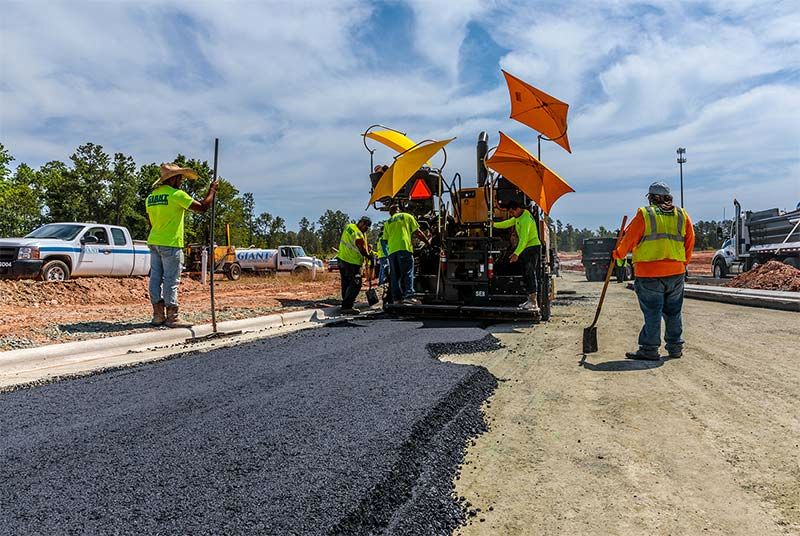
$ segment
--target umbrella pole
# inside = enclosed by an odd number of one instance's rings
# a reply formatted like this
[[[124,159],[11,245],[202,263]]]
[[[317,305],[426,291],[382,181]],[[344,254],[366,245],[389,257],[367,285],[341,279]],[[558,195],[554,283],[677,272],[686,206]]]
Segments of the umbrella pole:
[[[541,135],[537,135],[537,146],[538,148],[537,153],[537,157],[541,162],[541,145],[542,135],[540,134]]]

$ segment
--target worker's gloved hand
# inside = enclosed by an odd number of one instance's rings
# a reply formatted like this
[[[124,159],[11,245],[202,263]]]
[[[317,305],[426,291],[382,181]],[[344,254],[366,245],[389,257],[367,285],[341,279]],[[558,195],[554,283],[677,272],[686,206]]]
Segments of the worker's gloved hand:
[[[622,267],[625,265],[625,261],[622,259],[616,259],[616,264],[618,267]]]

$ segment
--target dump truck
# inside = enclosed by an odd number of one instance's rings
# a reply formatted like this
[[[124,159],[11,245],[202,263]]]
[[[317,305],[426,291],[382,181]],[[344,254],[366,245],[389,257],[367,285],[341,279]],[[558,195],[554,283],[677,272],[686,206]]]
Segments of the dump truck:
[[[770,260],[777,260],[800,269],[800,209],[785,212],[775,208],[758,211],[743,211],[740,203],[734,198],[734,217],[726,239],[719,250],[715,254],[712,261],[712,272],[714,277],[719,279],[730,275],[743,273]],[[718,232],[720,238],[724,237],[724,231],[719,227]]]
[[[606,277],[609,264],[613,262],[612,255],[616,245],[616,237],[607,238],[588,238],[583,240],[581,255],[581,259],[587,281],[603,281]],[[615,270],[616,276],[619,282],[632,279],[634,274],[630,254],[628,260],[624,266]]]
[[[501,175],[487,171],[485,161],[489,147],[487,132],[480,132],[477,144],[477,180],[473,186],[463,186],[460,174],[456,173],[450,181],[445,180],[441,169],[425,165],[417,170],[395,196],[381,198],[372,204],[376,210],[387,211],[392,204],[399,204],[402,210],[415,216],[421,227],[431,238],[431,247],[417,246],[414,251],[415,269],[414,278],[415,296],[422,304],[416,305],[390,303],[387,288],[383,294],[383,308],[390,314],[404,316],[461,317],[470,316],[537,321],[549,319],[554,292],[553,273],[557,257],[550,241],[551,231],[537,205],[531,205],[531,212],[538,226],[542,254],[537,268],[539,312],[521,309],[517,306],[526,300],[520,262],[512,263],[509,259],[517,243],[513,229],[494,229],[491,222],[510,218],[508,205],[512,200],[527,205],[531,202],[516,185]],[[373,192],[382,176],[379,171],[369,175]]]

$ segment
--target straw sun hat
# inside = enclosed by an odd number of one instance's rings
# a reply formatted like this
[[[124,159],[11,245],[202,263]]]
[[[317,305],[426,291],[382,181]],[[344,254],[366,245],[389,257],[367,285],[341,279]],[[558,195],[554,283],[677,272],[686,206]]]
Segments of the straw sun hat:
[[[154,188],[168,179],[177,175],[182,175],[185,179],[194,180],[198,178],[197,172],[190,168],[181,167],[173,163],[162,163],[160,167],[160,178],[153,183],[152,187]]]

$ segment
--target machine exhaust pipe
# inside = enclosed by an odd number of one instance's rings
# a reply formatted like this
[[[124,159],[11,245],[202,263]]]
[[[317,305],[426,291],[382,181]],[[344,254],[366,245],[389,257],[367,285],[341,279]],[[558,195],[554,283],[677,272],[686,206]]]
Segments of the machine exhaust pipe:
[[[484,160],[488,152],[488,135],[484,130],[478,135],[477,150],[477,182],[479,187],[484,187],[487,181],[488,173],[484,164]]]

